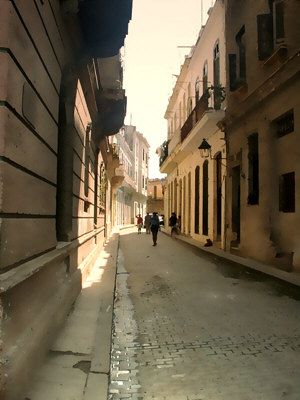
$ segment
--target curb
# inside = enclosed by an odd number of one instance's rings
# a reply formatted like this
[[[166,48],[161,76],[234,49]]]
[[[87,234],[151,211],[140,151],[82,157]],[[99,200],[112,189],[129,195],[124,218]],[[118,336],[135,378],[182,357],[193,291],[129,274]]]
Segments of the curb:
[[[217,257],[220,260],[232,263],[233,264],[245,267],[246,269],[253,270],[262,274],[266,275],[294,286],[296,287],[300,287],[300,273],[294,272],[288,272],[278,269],[272,265],[268,265],[253,259],[248,259],[228,253],[223,250],[218,249],[211,247],[203,247],[203,245],[195,240],[178,235],[175,238],[187,244],[196,248],[206,255]],[[169,236],[171,236],[165,229],[161,232]]]

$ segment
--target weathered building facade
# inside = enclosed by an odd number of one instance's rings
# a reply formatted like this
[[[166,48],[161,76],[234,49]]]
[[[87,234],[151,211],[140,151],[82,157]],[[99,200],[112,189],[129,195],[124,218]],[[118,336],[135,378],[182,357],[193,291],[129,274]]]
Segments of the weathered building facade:
[[[226,0],[226,32],[228,77],[226,117],[224,121],[228,146],[228,174],[226,198],[227,204],[227,250],[235,251],[239,255],[251,257],[287,269],[300,268],[300,236],[299,232],[300,218],[300,153],[299,140],[300,118],[300,99],[299,95],[300,83],[300,26],[299,22],[300,4],[297,0],[280,1],[276,0],[242,1]]]
[[[160,215],[164,215],[164,196],[166,185],[166,180],[157,178],[155,179],[148,179],[147,188],[147,196],[148,194],[147,203],[147,210],[149,213],[156,212],[160,214]]]
[[[134,224],[136,215],[140,214],[144,216],[146,211],[148,171],[149,151],[149,144],[142,134],[137,131],[135,126],[129,125],[125,125],[114,138],[114,145],[116,150],[124,172],[124,181],[116,191],[114,195],[114,225],[123,225]]]
[[[204,242],[209,238],[220,247],[225,248],[225,192],[226,152],[224,133],[217,125],[224,117],[225,100],[224,89],[226,82],[226,75],[225,66],[226,62],[225,35],[225,10],[223,1],[218,0],[209,11],[209,15],[206,25],[201,29],[197,42],[182,66],[165,114],[168,124],[168,141],[161,147],[160,171],[167,174],[167,178],[165,198],[165,214],[168,218],[173,211],[181,218],[181,230],[183,234],[189,235],[200,242]],[[199,150],[200,145],[204,146],[203,151]]]
[[[0,292],[0,399],[19,399],[33,371],[42,360],[56,331],[63,321],[80,290],[82,281],[99,252],[111,226],[110,211],[112,190],[118,183],[119,160],[113,157],[113,149],[107,137],[117,132],[124,122],[126,99],[121,86],[122,76],[119,49],[123,44],[131,14],[131,0],[99,1],[46,1],[0,0],[0,238]]]

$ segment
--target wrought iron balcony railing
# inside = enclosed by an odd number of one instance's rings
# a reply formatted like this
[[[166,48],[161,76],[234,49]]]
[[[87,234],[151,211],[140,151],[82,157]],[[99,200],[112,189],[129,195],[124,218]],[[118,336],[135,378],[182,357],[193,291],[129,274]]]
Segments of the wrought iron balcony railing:
[[[223,102],[225,98],[225,93],[224,88],[220,86],[210,87],[200,98],[197,102],[196,105],[181,128],[181,142],[185,139],[194,127],[202,118],[205,112],[209,110],[220,110]]]

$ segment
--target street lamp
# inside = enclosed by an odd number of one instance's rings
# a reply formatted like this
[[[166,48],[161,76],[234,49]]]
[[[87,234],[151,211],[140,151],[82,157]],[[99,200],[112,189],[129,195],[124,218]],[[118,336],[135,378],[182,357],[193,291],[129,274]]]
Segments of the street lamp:
[[[200,150],[200,154],[202,158],[211,158],[211,146],[207,141],[205,138],[202,141],[202,142],[198,148]]]

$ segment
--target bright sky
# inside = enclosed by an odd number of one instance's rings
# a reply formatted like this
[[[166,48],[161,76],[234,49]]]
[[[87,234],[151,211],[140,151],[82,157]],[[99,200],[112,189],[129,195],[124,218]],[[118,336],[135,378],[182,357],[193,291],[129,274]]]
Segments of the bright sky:
[[[189,48],[182,49],[177,46],[190,46],[194,45],[201,27],[201,0],[133,0],[133,13],[129,28],[129,33],[126,40],[124,54],[124,85],[127,97],[127,115],[125,123],[135,125],[139,131],[146,137],[150,145],[150,157],[149,174],[150,178],[160,177],[158,161],[158,157],[154,152],[167,137],[167,127],[164,115],[176,78],[171,74],[178,74],[185,55],[189,53]],[[214,0],[203,0],[203,18],[205,23],[207,16],[207,10]]]

